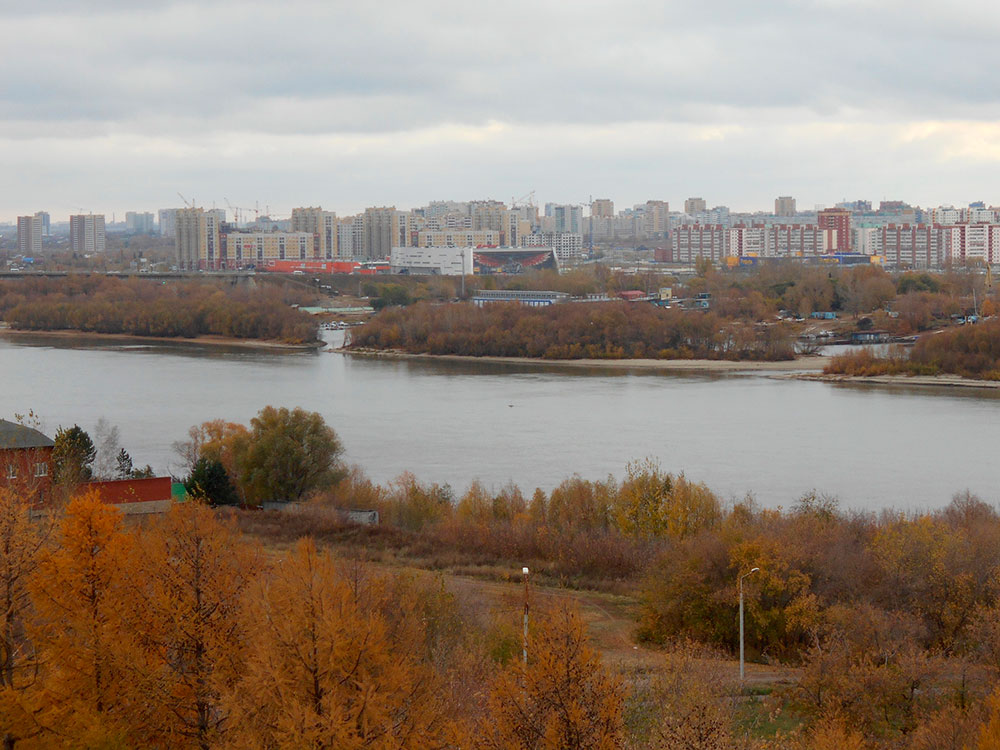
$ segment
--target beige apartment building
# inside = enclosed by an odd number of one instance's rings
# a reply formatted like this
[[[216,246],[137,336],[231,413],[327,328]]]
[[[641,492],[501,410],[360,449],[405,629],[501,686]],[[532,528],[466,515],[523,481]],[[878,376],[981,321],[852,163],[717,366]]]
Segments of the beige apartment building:
[[[174,219],[176,260],[179,270],[197,270],[201,268],[213,268],[219,259],[221,247],[221,222],[218,213],[214,211],[206,212],[202,207],[177,209]]]
[[[218,264],[207,266],[212,269],[225,268],[239,268],[251,265],[258,266],[266,266],[268,261],[277,260],[325,260],[329,259],[319,253],[315,234],[307,231],[295,232],[228,232],[224,238],[224,253]]]
[[[338,244],[338,231],[336,213],[324,210],[320,207],[302,207],[292,209],[290,228],[292,232],[306,232],[314,235],[316,250],[321,258],[325,260],[339,259]]]
[[[614,202],[610,199],[594,199],[591,204],[591,216],[595,218],[614,218]]]
[[[707,212],[707,203],[704,198],[696,197],[685,199],[684,210],[684,214],[693,215],[699,213]]]
[[[774,212],[776,216],[783,217],[794,217],[796,213],[796,201],[794,197],[788,196],[781,196],[775,199],[775,205]]]
[[[32,216],[17,216],[17,227],[18,253],[23,256],[34,257],[41,253],[43,230],[43,218],[40,212]]]
[[[457,247],[478,247],[482,246],[497,247],[502,245],[501,238],[501,231],[489,229],[485,230],[428,230],[417,232],[417,247],[424,248]]]

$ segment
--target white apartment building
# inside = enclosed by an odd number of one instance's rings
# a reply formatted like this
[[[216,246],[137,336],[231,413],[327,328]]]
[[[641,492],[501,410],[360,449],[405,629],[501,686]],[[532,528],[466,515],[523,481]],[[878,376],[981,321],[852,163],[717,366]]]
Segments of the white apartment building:
[[[542,232],[534,234],[522,235],[521,240],[521,247],[543,247],[552,248],[559,262],[580,259],[583,253],[583,237],[581,233],[563,232]]]

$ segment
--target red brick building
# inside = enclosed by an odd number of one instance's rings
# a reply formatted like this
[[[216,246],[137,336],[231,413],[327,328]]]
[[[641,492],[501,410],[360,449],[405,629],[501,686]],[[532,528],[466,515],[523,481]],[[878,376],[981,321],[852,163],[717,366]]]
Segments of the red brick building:
[[[0,487],[8,487],[27,492],[33,495],[47,493],[51,483],[52,452],[55,442],[37,430],[6,420],[0,420]]]

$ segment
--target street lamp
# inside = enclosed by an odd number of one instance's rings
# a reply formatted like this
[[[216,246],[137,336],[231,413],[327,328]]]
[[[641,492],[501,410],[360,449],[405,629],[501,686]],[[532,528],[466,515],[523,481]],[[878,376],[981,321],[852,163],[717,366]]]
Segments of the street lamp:
[[[741,684],[744,680],[745,674],[744,649],[744,609],[743,580],[750,575],[759,571],[759,567],[754,567],[748,572],[739,577],[739,618],[740,640],[740,666],[739,671]]]
[[[523,663],[526,668],[527,665],[528,628],[529,598],[529,576],[530,572],[528,567],[523,567],[522,572],[524,583],[524,601],[523,624]]]

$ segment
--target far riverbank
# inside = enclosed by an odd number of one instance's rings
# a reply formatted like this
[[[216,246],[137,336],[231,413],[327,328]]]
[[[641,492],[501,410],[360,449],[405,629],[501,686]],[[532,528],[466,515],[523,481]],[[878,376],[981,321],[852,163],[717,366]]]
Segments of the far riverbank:
[[[205,335],[194,337],[163,337],[126,334],[99,333],[79,330],[54,330],[45,331],[13,329],[5,326],[0,328],[0,336],[15,340],[22,338],[49,338],[59,340],[103,340],[124,343],[179,343],[203,346],[235,347],[258,350],[264,349],[271,350],[306,351],[319,349],[326,345],[321,341],[308,344],[291,344],[279,341],[247,339],[210,335]]]
[[[437,361],[482,362],[512,364],[533,364],[574,368],[638,369],[669,372],[712,373],[767,372],[786,372],[791,371],[820,373],[829,360],[827,356],[807,356],[785,361],[746,361],[691,359],[663,360],[655,359],[555,359],[487,356],[479,357],[460,355],[443,355],[405,352],[396,350],[374,350],[338,348],[330,351],[354,356]]]

